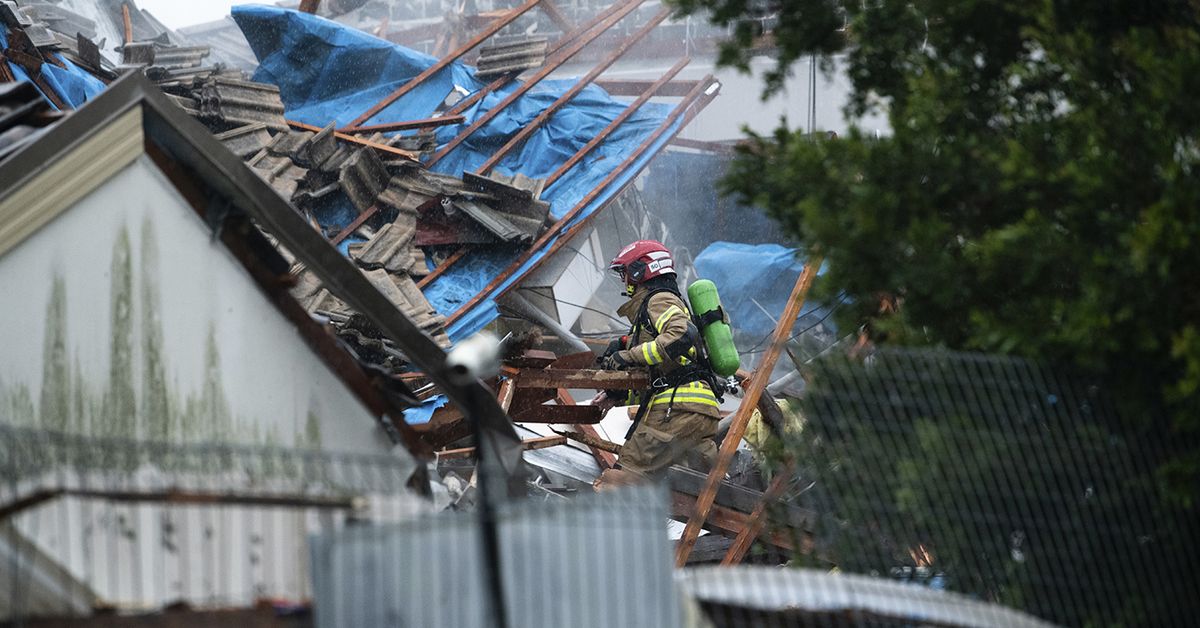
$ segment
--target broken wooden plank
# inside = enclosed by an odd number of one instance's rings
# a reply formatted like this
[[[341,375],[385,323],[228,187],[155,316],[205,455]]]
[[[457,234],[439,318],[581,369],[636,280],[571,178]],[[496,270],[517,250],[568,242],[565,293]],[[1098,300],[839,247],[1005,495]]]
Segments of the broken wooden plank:
[[[527,349],[519,355],[504,360],[506,365],[518,368],[532,368],[539,369],[548,367],[558,359],[556,355],[551,351],[532,349]]]
[[[763,501],[764,493],[753,489],[735,484],[723,479],[715,500],[717,505],[744,513],[753,513]],[[699,495],[705,485],[706,474],[677,465],[669,468],[667,477],[672,490],[695,497]],[[788,504],[780,510],[785,514],[788,526],[806,529],[811,529],[816,523],[816,512]]]
[[[616,390],[642,390],[649,387],[649,380],[647,374],[642,372],[610,371],[587,369],[572,370],[568,369],[522,369],[515,377],[518,386],[525,388]]]
[[[498,401],[502,409],[506,412],[508,412],[510,408],[515,390],[512,380],[505,380],[500,385],[498,393]]]
[[[722,506],[712,505],[704,526],[711,531],[731,536],[735,536],[745,528],[749,515]],[[697,520],[694,516],[696,504],[696,497],[673,491],[672,495],[671,512],[672,517],[685,518],[690,521]],[[793,550],[795,546],[789,535],[781,531],[772,531],[766,534],[761,535],[760,539],[782,549]],[[808,545],[802,541],[802,546]]]
[[[539,405],[532,408],[511,412],[510,415],[514,422],[525,423],[571,424],[597,424],[604,418],[599,407],[594,406]]]
[[[595,367],[597,363],[597,356],[593,352],[587,351],[561,356],[550,365],[549,368],[562,369],[586,369]]]
[[[681,567],[686,564],[688,555],[711,508],[719,486],[730,464],[760,397],[766,389],[770,374],[789,336],[822,261],[819,255],[812,255],[798,278],[774,332],[771,344],[753,375],[727,435],[723,441],[703,492],[697,498],[695,517],[689,520],[677,547],[676,566]]]
[[[454,405],[448,405],[434,411],[433,415],[428,423],[412,425],[412,429],[423,441],[433,448],[444,447],[471,434],[471,425]]]
[[[353,127],[345,127],[338,129],[340,132],[362,134],[380,132],[391,132],[460,124],[465,123],[465,117],[461,115],[446,115],[438,117],[431,118]]]
[[[621,445],[606,440],[596,435],[572,431],[560,431],[559,434],[595,449],[612,454],[617,455],[621,453]]]
[[[565,445],[567,441],[566,437],[560,436],[551,436],[538,438],[522,441],[522,449],[527,450],[533,450],[547,448],[561,445]],[[476,451],[475,447],[462,448],[435,452],[438,460],[469,458],[474,456]]]
[[[720,561],[734,542],[734,540],[722,534],[708,534],[698,538],[697,542],[689,558],[688,565],[706,563],[712,563]]]
[[[769,486],[750,513],[746,525],[729,548],[721,563],[723,565],[735,565],[740,563],[763,528],[765,524],[766,509],[782,495],[795,469],[793,460],[789,460],[772,480]]]
[[[602,471],[607,469],[614,468],[616,464],[616,452],[607,451],[599,447],[589,445],[590,450]],[[574,399],[567,390],[561,388],[556,391],[556,399],[559,404],[565,406],[572,406],[576,404]],[[602,440],[598,432],[592,425],[585,424],[581,424],[577,426],[580,433],[600,441]],[[600,417],[603,418],[603,412]]]
[[[413,152],[404,150],[341,132],[335,132],[333,136],[344,141],[372,148],[378,152],[386,153],[391,156],[401,157],[413,161],[419,161],[417,154]],[[287,123],[290,127],[308,131],[315,133],[321,132],[323,128],[297,121],[292,120],[288,120]]]

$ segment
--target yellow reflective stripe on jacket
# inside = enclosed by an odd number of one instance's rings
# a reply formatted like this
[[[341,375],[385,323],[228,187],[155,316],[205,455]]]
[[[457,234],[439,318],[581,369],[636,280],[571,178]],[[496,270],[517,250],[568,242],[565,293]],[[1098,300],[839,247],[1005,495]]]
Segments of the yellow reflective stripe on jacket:
[[[648,365],[657,365],[663,361],[662,357],[655,341],[651,340],[641,345],[642,355]]]
[[[717,407],[719,403],[711,390],[698,382],[693,382],[655,395],[650,402],[650,408],[660,404],[673,403],[695,403]]]
[[[676,314],[683,313],[683,309],[676,305],[671,305],[668,309],[661,314],[654,323],[655,327],[661,334],[666,323]]]

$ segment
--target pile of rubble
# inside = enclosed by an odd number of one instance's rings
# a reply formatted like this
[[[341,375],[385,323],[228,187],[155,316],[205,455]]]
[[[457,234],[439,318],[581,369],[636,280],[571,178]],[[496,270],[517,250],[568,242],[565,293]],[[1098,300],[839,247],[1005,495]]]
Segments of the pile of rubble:
[[[342,194],[359,217],[341,233],[326,233],[337,241],[353,236],[347,253],[386,296],[444,347],[450,346],[443,319],[426,300],[417,283],[430,274],[425,248],[449,245],[500,243],[527,244],[543,232],[550,206],[539,198],[542,182],[519,175],[515,177],[467,175],[463,178],[430,172],[417,159],[434,148],[431,132],[389,138],[379,133],[364,138],[337,133],[332,123],[319,131],[293,128],[284,117],[278,91],[273,86],[218,76],[197,79],[187,88],[175,84],[166,88],[178,104],[216,132],[216,137],[319,229],[327,228],[317,216],[333,195]],[[309,274],[297,268],[298,281],[294,294],[310,312],[324,315],[344,330],[344,338],[359,349],[367,349],[362,330],[347,326],[353,314]],[[383,355],[389,367],[398,367],[402,356]],[[375,228],[366,220],[378,215]]]

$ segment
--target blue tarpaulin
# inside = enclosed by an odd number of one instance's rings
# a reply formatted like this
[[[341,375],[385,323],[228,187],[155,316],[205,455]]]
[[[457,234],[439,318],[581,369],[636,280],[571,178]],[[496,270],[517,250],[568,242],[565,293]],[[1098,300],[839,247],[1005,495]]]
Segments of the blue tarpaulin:
[[[436,59],[313,15],[267,6],[235,6],[232,13],[261,63],[253,79],[278,85],[289,118],[322,127],[334,120],[340,125],[347,124],[404,83],[435,63]],[[500,163],[497,170],[537,178],[547,177],[621,113],[627,104],[590,85]],[[645,104],[582,161],[543,194],[555,218],[564,216],[630,155],[663,123],[670,110],[669,105]],[[457,175],[477,168],[513,135],[576,82],[568,79],[540,82],[433,167],[435,171]],[[496,247],[474,251],[424,290],[434,308],[447,317],[477,293],[520,255],[520,251]],[[372,124],[429,118],[453,91],[472,93],[483,87],[471,67],[454,62],[366,122]],[[668,132],[582,210],[575,221],[583,219],[612,198],[669,140]],[[471,336],[499,316],[494,298],[487,298],[449,327],[452,340]],[[441,127],[436,136],[443,145],[520,86],[515,80],[465,111],[465,125]],[[543,248],[513,276],[518,278],[544,255]],[[511,285],[512,279],[492,296]]]
[[[728,242],[715,242],[703,250],[694,260],[695,269],[699,277],[711,280],[717,285],[723,308],[728,312],[735,330],[751,337],[763,337],[772,333],[776,325],[776,320],[784,310],[789,296],[804,266],[804,260],[797,250],[773,244],[752,245]],[[805,316],[822,311],[824,307],[808,300],[801,312],[798,325],[805,324]],[[818,272],[823,273],[824,265]]]
[[[44,63],[41,70],[48,86],[71,108],[78,108],[88,100],[105,89],[105,84],[58,53],[52,53],[56,59],[62,62],[66,69],[61,68],[51,63]],[[24,69],[15,63],[7,62],[16,81],[26,80],[32,82]],[[8,48],[7,34],[5,29],[0,28],[0,49]],[[46,98],[54,108],[52,99]],[[43,90],[35,85],[40,92]]]
[[[424,401],[421,405],[412,408],[404,409],[404,418],[406,423],[412,425],[428,423],[431,419],[434,412],[443,407],[448,403],[448,398],[444,395],[436,395]]]

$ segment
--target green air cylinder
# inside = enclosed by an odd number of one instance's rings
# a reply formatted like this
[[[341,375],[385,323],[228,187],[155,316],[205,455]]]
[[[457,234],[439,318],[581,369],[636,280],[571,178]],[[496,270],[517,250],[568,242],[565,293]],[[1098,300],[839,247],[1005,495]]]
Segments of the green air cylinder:
[[[733,375],[739,367],[739,356],[732,337],[732,331],[728,317],[721,307],[717,288],[711,280],[701,279],[691,284],[688,289],[688,297],[705,343],[710,363],[713,369],[718,375],[725,376]]]

